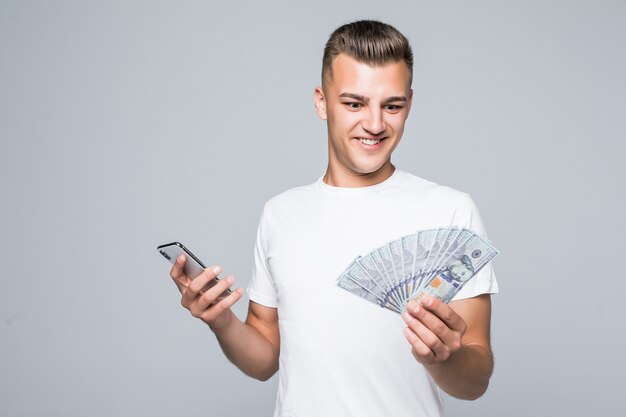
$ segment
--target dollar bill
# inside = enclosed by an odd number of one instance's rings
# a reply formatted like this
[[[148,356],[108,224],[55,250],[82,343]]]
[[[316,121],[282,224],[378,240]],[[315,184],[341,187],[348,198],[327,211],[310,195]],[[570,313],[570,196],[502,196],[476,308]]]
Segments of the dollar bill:
[[[344,276],[346,276],[366,290],[373,294],[382,301],[385,305],[390,304],[399,309],[400,307],[390,296],[390,292],[385,287],[381,280],[372,280],[358,262],[360,257],[354,261],[344,273]]]
[[[368,254],[367,257],[370,257],[375,264],[377,269],[380,273],[381,278],[387,281],[392,288],[392,292],[399,303],[401,303],[403,299],[398,290],[397,285],[394,278],[390,275],[385,266],[385,263],[382,258],[377,248]]]
[[[498,252],[489,242],[474,234],[461,245],[454,254],[450,255],[444,265],[437,270],[432,272],[426,283],[410,298],[418,300],[425,294],[429,294],[447,303],[458,293],[465,283],[498,254]]]
[[[401,284],[405,287],[405,291],[408,295],[412,293],[412,286],[414,270],[413,271],[415,260],[415,250],[417,242],[417,234],[401,237],[403,270],[403,276]]]
[[[425,275],[426,271],[425,269],[437,234],[437,229],[428,230],[417,232],[417,239],[414,257],[413,278],[411,287],[413,291],[421,286],[421,277]]]
[[[449,257],[453,253],[457,250],[460,243],[459,241],[459,237],[466,240],[473,234],[465,229],[461,229],[454,227],[450,228],[450,232],[445,239],[444,245],[440,249],[434,262],[430,267],[430,271],[436,271]],[[430,278],[430,276],[425,276],[426,279]]]
[[[402,311],[399,307],[385,299],[385,297],[381,297],[381,294],[375,289],[376,287],[368,284],[364,281],[358,281],[349,275],[346,270],[339,278],[337,282],[338,286],[354,294],[379,306],[384,307],[399,313]]]
[[[392,259],[391,252],[388,245],[384,245],[376,250],[379,255],[382,262],[383,267],[385,270],[389,279],[393,284],[394,288],[399,288],[399,281],[394,268]],[[400,293],[401,297],[405,297],[404,296],[401,291]]]
[[[362,257],[357,258],[356,261],[363,270],[370,280],[377,283],[378,286],[384,288],[386,294],[391,301],[393,303],[399,307],[402,303],[401,299],[396,292],[392,283],[387,278],[386,274],[381,273],[373,258],[369,254]]]
[[[408,295],[404,281],[404,268],[402,254],[402,240],[400,239],[388,243],[388,245],[391,256],[392,263],[398,284],[399,290],[404,300]]]
[[[468,229],[451,226],[419,231],[392,241],[373,250],[363,256],[357,256],[338,278],[337,284],[342,288],[373,303],[399,313],[404,310],[407,302],[412,299],[420,300],[424,294],[429,294],[447,303],[451,301],[466,283],[470,279],[499,253],[490,242]]]

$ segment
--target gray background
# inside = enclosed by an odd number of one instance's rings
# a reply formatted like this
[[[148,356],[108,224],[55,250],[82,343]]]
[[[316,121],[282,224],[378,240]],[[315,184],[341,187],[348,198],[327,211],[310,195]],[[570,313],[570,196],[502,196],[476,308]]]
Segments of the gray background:
[[[626,96],[626,5],[617,1],[392,1],[242,2],[170,1],[1,1],[0,6],[0,254],[3,267],[0,294],[0,416],[70,416],[155,415],[222,416],[271,415],[277,378],[264,383],[248,379],[224,359],[210,331],[180,306],[179,295],[155,246],[180,239],[210,264],[217,261],[243,285],[249,281],[256,226],[264,201],[287,188],[315,181],[324,171],[326,160],[325,125],[313,114],[312,93],[318,82],[323,44],[334,27],[358,18],[378,18],[394,24],[411,39],[416,57],[414,106],[403,141],[393,158],[397,166],[426,178],[469,192],[480,208],[491,238],[503,253],[495,262],[502,293],[494,298],[493,338],[497,367],[488,393],[477,402],[446,400],[449,416],[619,415],[626,369],[626,335],[621,304],[626,286],[623,267],[624,239]],[[247,300],[238,304],[235,313],[244,318]]]

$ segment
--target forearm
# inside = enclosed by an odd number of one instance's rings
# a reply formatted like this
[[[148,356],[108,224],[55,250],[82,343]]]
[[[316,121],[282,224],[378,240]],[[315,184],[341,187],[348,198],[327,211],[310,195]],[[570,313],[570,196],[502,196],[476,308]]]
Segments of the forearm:
[[[493,356],[491,350],[483,345],[473,344],[462,345],[462,348],[453,354],[447,361],[425,365],[425,367],[429,372],[437,384],[446,392],[452,396],[460,399],[471,400],[475,400],[484,394],[488,386],[493,370]]]
[[[218,329],[212,328],[216,336],[222,350],[227,358],[243,372],[252,377],[263,381],[269,379],[278,369],[278,365],[279,347],[271,343],[259,330],[247,323],[245,323],[238,319],[235,314],[230,312],[231,317],[227,325]]]

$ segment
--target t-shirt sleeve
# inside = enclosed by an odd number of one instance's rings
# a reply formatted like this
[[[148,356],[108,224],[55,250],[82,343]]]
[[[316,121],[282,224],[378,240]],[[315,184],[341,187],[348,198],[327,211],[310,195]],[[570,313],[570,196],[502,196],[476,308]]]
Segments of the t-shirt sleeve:
[[[255,302],[264,306],[276,308],[278,305],[278,300],[276,288],[272,277],[270,271],[267,254],[267,238],[266,211],[264,210],[259,223],[257,231],[257,235],[254,252],[254,261],[251,280],[248,286],[248,292],[250,300]]]
[[[470,279],[452,300],[457,300],[469,298],[484,294],[494,294],[498,292],[498,285],[492,263],[490,262]],[[481,218],[477,207],[469,195],[465,194],[455,210],[453,217],[453,224],[460,227],[464,227],[473,231],[481,237],[488,240],[485,228]]]

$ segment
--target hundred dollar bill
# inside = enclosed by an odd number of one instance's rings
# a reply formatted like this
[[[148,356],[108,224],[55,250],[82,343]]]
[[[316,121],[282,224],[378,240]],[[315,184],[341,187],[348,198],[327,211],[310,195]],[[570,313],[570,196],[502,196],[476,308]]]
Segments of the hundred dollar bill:
[[[379,299],[382,306],[392,306],[396,311],[400,310],[400,306],[395,303],[390,297],[390,294],[375,281],[370,279],[370,278],[357,261],[358,257],[346,270],[342,275],[347,277],[361,287]]]
[[[417,237],[416,233],[411,235],[402,237],[401,240],[402,250],[403,276],[401,285],[403,285],[407,294],[412,294],[412,287],[413,269],[415,261],[414,255],[417,242]]]
[[[450,231],[448,228],[438,228],[437,231],[436,236],[429,254],[426,265],[424,267],[424,271],[427,272],[431,271],[437,260],[440,253],[446,242],[446,239]]]
[[[378,286],[383,287],[386,293],[393,302],[398,306],[402,305],[402,301],[397,295],[392,284],[389,281],[385,273],[381,273],[381,272],[370,254],[357,258],[356,261],[361,267],[370,279],[378,284]]]
[[[380,276],[388,282],[397,301],[401,305],[403,299],[400,294],[397,287],[397,283],[395,281],[395,277],[390,275],[385,266],[385,263],[382,258],[377,248],[369,253],[369,254],[365,256],[371,258],[380,274]]]
[[[389,308],[396,312],[395,307],[389,307],[384,304],[379,298],[362,287],[345,275],[341,275],[337,281],[338,286],[359,297],[375,304],[380,307],[385,307]]]
[[[382,262],[382,265],[386,272],[389,279],[393,284],[394,288],[399,288],[399,281],[396,275],[391,256],[391,253],[388,245],[385,245],[377,249],[377,252]],[[400,292],[401,298],[403,294]]]
[[[428,269],[431,270],[435,267],[442,253],[445,249],[448,244],[448,239],[450,234],[452,230],[451,228],[439,228],[437,234],[437,242],[436,251],[434,251],[434,256],[430,259],[431,263],[428,265]]]
[[[403,285],[404,281],[404,271],[402,255],[402,243],[401,239],[387,243],[391,254],[392,262],[401,295],[405,300],[408,296],[408,293],[406,291],[406,287],[407,286]]]
[[[390,242],[353,261],[339,277],[337,285],[350,292],[373,303],[399,313],[404,310],[407,302],[411,299],[420,300],[424,294],[430,294],[446,303],[450,302],[468,280],[496,256],[498,252],[488,241],[470,230],[453,226],[421,231]]]
[[[431,271],[436,271],[450,255],[456,251],[458,247],[458,243],[457,240],[463,231],[464,230],[453,226],[454,227],[450,227],[449,232],[445,238],[444,242],[438,253],[433,265],[430,266]],[[468,239],[471,233],[465,238]],[[428,275],[426,278],[430,278]]]
[[[464,284],[499,253],[492,245],[477,235],[473,234],[465,243],[461,244],[456,252],[449,257],[444,267],[438,269],[410,299],[420,300],[424,294],[429,294],[447,303],[458,293]]]
[[[416,233],[417,235],[416,246],[414,255],[413,278],[411,288],[414,293],[421,285],[421,278],[425,273],[425,268],[437,234],[437,229],[429,229],[431,230],[421,231]]]
[[[450,234],[447,239],[451,241],[446,246],[440,250],[434,263],[424,274],[422,277],[422,283],[427,284],[433,276],[440,272],[442,268],[446,267],[448,261],[452,255],[458,251],[460,251],[459,246],[467,241],[474,233],[466,229],[462,229],[454,228],[455,234]],[[416,288],[414,292],[420,291],[420,288]],[[451,240],[453,236],[455,238]]]

